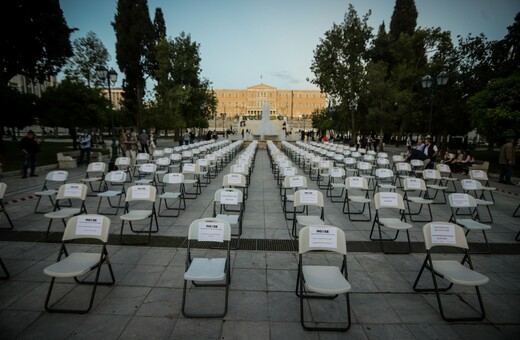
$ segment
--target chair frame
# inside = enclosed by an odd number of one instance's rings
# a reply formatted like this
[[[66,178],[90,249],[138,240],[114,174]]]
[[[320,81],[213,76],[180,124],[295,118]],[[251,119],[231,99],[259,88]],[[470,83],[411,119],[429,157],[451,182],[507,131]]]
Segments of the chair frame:
[[[141,202],[151,202],[151,212],[149,226],[148,230],[135,230],[133,226],[132,221],[128,220],[131,231],[137,234],[141,234],[148,233],[148,241],[143,244],[148,244],[151,239],[151,234],[159,231],[158,219],[155,206],[156,190],[155,186],[149,185],[136,185],[128,188],[126,197],[125,198],[125,202],[124,215],[130,212],[130,207],[129,203],[138,201]],[[133,198],[132,187],[142,187],[144,186],[149,187],[150,191],[150,198],[146,199]],[[123,244],[123,232],[125,223],[125,219],[121,219],[120,239],[120,243]],[[153,222],[155,218],[155,229],[153,229]]]
[[[96,265],[90,268],[90,272],[96,270],[94,281],[79,280],[76,276],[72,276],[78,284],[92,285],[92,289],[89,301],[89,306],[85,309],[71,309],[55,308],[49,304],[53,288],[55,284],[56,276],[52,276],[45,302],[45,311],[52,313],[74,313],[83,314],[87,313],[91,310],[95,296],[96,290],[98,285],[112,286],[115,282],[115,278],[107,250],[107,246],[110,224],[110,220],[106,217],[99,215],[89,215],[92,216],[101,217],[103,220],[103,229],[100,236],[88,235],[79,235],[75,234],[78,216],[72,218],[68,221],[66,229],[63,236],[61,245],[57,260],[58,264],[61,260],[63,255],[66,257],[70,256],[67,250],[66,244],[75,239],[97,239],[102,243],[102,247],[99,260]],[[102,265],[107,264],[110,273],[111,281],[99,281]],[[74,228],[74,232],[70,230]]]
[[[343,206],[342,210],[344,214],[347,214],[350,221],[363,221],[367,222],[372,220],[371,215],[371,208],[370,204],[369,195],[370,190],[368,186],[368,181],[365,177],[357,176],[353,176],[345,178],[345,197],[343,202]],[[352,201],[352,197],[360,198],[362,196],[353,196],[349,197],[349,189],[360,190],[365,191],[365,197],[366,202],[354,202],[357,203],[362,203],[363,205],[362,210],[354,211],[356,212],[351,211],[350,204]],[[367,206],[368,208],[369,215],[368,219],[364,218],[355,219],[350,215],[363,215]],[[359,179],[363,182],[360,188],[352,186],[351,185],[350,181],[354,179]],[[345,212],[345,207],[347,209]]]
[[[67,183],[62,185],[61,185],[56,198],[54,207],[53,211],[46,214],[46,217],[50,218],[47,228],[45,237],[47,241],[50,233],[51,226],[55,218],[47,216],[47,214],[51,214],[57,211],[61,210],[60,201],[65,199],[69,201],[73,200],[81,200],[81,204],[78,212],[68,217],[78,216],[76,215],[86,214],[87,212],[85,204],[85,199],[87,195],[88,187],[86,184],[80,183]],[[80,196],[68,196],[65,192],[68,185],[78,185],[82,187],[81,191]],[[66,218],[60,218],[62,221],[65,228],[67,225],[65,219]]]
[[[159,217],[178,217],[181,211],[186,209],[185,189],[184,182],[184,175],[176,173],[166,173],[163,177],[162,183],[161,192],[159,196],[159,204],[158,208],[157,213]],[[175,199],[179,200],[178,207],[174,207],[168,204],[167,200],[171,198],[160,197],[167,193],[165,189],[167,185],[172,185],[177,183],[179,186],[179,196]],[[179,182],[165,182],[163,178],[171,177],[177,175],[181,175],[183,179]],[[178,212],[175,214],[169,214],[161,213],[161,208],[163,199],[165,207],[164,211],[171,210]]]
[[[481,294],[480,292],[479,285],[474,285],[476,292],[480,308],[480,315],[476,317],[471,317],[457,318],[449,317],[445,314],[443,306],[440,292],[445,292],[449,290],[453,287],[454,283],[451,281],[447,287],[440,288],[436,277],[445,278],[442,274],[436,272],[433,265],[432,253],[431,249],[437,246],[444,246],[462,248],[464,256],[460,263],[464,265],[466,262],[470,269],[474,271],[474,269],[465,235],[463,229],[459,226],[455,224],[443,222],[434,222],[426,224],[423,228],[423,233],[425,238],[426,248],[426,256],[413,286],[414,291],[419,292],[435,292],[440,313],[443,319],[450,322],[457,321],[480,321],[484,319],[486,315]],[[455,227],[455,236],[459,245],[437,244],[433,243],[431,239],[431,225],[434,223],[441,223],[445,225],[450,225]],[[434,288],[418,288],[418,284],[425,269],[431,273]]]
[[[324,204],[323,195],[321,191],[315,190],[304,189],[296,191],[294,194],[293,209],[293,219],[291,235],[292,235],[294,239],[298,239],[298,232],[297,228],[298,224],[297,217],[297,213],[304,214],[305,216],[309,216],[309,206],[319,207],[320,213],[319,218],[325,225],[324,214]],[[316,192],[317,196],[317,203],[300,203],[300,196],[303,191],[311,191]],[[301,206],[304,210],[300,212],[297,208]]]
[[[57,194],[58,190],[56,189],[50,189],[48,187],[49,182],[61,185],[66,183],[68,178],[69,173],[64,170],[56,170],[48,173],[44,182],[43,186],[41,190],[35,193],[38,197],[38,199],[33,213],[40,214],[44,214],[49,211],[42,211],[38,210],[41,200],[43,196],[47,196],[51,202],[51,206],[54,207],[54,201],[52,197]],[[65,178],[58,180],[52,179],[56,173],[65,173]],[[52,193],[49,191],[51,190],[54,192]],[[70,207],[70,201],[69,204]]]
[[[305,322],[304,303],[304,299],[314,298],[319,299],[333,299],[339,296],[339,294],[331,295],[327,295],[316,293],[306,291],[305,276],[304,278],[303,270],[304,254],[317,251],[322,252],[335,253],[341,255],[342,259],[340,269],[341,273],[348,283],[347,253],[345,235],[343,231],[339,228],[327,225],[320,225],[318,226],[307,226],[301,229],[299,233],[299,251],[298,270],[296,283],[295,294],[299,297],[300,303],[300,321],[303,328],[309,331],[339,331],[344,332],[350,329],[351,323],[350,292],[343,293],[345,294],[347,313],[347,323],[346,327],[326,327],[310,326]],[[309,232],[311,227],[330,228],[335,228],[337,235],[337,246],[334,248],[311,248],[309,244]]]
[[[423,179],[413,177],[403,178],[403,193],[404,191],[403,199],[407,204],[408,215],[411,221],[416,222],[432,222],[433,218],[430,204],[433,204],[433,199],[430,199],[418,196],[419,197],[411,197],[407,194],[411,191],[420,191],[424,193],[428,190]],[[425,204],[428,206],[429,219],[416,219],[414,220],[412,216],[416,216],[420,215]],[[412,180],[420,181],[420,188],[409,188],[408,182]],[[412,212],[411,208],[410,203],[419,204],[420,206],[417,212]],[[414,202],[414,198],[418,200]]]
[[[96,212],[100,214],[101,203],[103,198],[106,198],[109,204],[109,207],[116,210],[114,213],[104,212],[103,215],[117,215],[120,208],[124,208],[125,205],[121,206],[121,202],[122,196],[126,194],[125,187],[125,183],[127,183],[127,175],[128,173],[124,170],[116,170],[108,173],[105,177],[105,183],[108,189],[108,185],[117,185],[121,186],[121,191],[115,196],[119,196],[117,205],[113,205],[111,201],[109,196],[102,196],[107,192],[98,193],[99,200]],[[122,180],[112,180],[113,173],[122,173]],[[107,190],[108,193],[110,190]],[[113,192],[115,193],[115,189]]]

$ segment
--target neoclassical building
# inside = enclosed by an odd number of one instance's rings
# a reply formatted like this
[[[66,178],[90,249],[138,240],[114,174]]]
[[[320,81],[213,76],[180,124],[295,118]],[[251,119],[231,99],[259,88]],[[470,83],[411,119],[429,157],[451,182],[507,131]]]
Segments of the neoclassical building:
[[[298,119],[307,118],[317,109],[326,107],[326,95],[317,90],[280,90],[276,88],[262,83],[248,88],[244,90],[232,89],[218,89],[214,90],[218,101],[217,112],[220,116],[224,115],[228,118],[246,117],[252,119],[256,119],[262,115],[262,110],[264,102],[270,103],[271,116],[284,116],[290,119]]]

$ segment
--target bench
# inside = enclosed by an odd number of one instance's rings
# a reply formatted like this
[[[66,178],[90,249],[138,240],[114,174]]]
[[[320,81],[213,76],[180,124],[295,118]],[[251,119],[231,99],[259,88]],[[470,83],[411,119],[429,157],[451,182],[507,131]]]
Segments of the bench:
[[[469,168],[469,170],[482,170],[488,173],[489,167],[489,162],[487,161],[475,161]]]
[[[57,160],[59,169],[69,169],[77,167],[77,159],[80,155],[80,150],[73,150],[75,151],[70,151],[57,153]],[[90,161],[99,162],[103,162],[103,156],[101,152],[91,152]]]

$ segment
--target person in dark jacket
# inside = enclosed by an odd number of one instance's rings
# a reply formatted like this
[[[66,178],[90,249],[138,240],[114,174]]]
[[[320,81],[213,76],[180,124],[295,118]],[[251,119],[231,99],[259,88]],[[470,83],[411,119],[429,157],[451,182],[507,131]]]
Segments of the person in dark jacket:
[[[30,177],[36,177],[35,171],[37,154],[40,150],[38,143],[36,140],[34,132],[31,130],[29,130],[26,135],[21,141],[20,147],[23,153],[23,173],[22,178],[27,178],[27,172],[30,167]]]

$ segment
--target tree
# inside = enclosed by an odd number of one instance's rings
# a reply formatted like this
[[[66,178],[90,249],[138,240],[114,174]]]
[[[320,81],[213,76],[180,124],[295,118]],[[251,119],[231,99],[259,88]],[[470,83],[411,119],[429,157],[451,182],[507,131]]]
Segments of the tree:
[[[2,3],[3,9],[0,15],[0,46],[2,46],[0,55],[1,84],[7,85],[11,78],[18,74],[24,75],[32,79],[37,79],[43,82],[46,77],[57,74],[66,61],[68,57],[72,56],[72,49],[70,43],[70,34],[73,30],[68,27],[59,4],[59,0],[36,1],[24,0],[12,0]]]
[[[34,122],[34,118],[37,116],[38,112],[36,108],[39,98],[33,94],[27,94],[21,93],[17,90],[7,86],[0,85],[0,108],[2,112],[2,121],[0,127],[2,133],[4,127],[21,129],[26,126],[32,125]]]
[[[498,142],[505,138],[520,136],[520,103],[518,99],[520,95],[520,72],[516,72],[508,77],[495,79],[491,80],[483,90],[477,93],[468,100],[468,104],[472,114],[472,120],[478,132],[486,137],[491,149],[497,141]]]
[[[415,0],[396,0],[393,13],[391,18],[390,27],[390,35],[394,40],[398,40],[401,34],[413,35],[416,27],[418,14],[415,4]]]
[[[44,92],[40,101],[40,110],[42,113],[42,122],[47,126],[58,126],[67,128],[73,140],[73,148],[76,149],[76,127],[84,128],[101,127],[106,125],[109,113],[108,109],[110,104],[107,98],[101,95],[99,89],[89,88],[85,84],[69,79],[64,79],[57,87],[48,89]]]
[[[76,39],[73,43],[74,51],[74,55],[69,60],[63,72],[70,78],[73,78],[84,82],[90,87],[92,86],[97,87],[105,85],[105,81],[97,77],[96,68],[105,67],[110,59],[110,55],[100,39],[97,36],[94,32],[88,32],[86,36],[81,38]]]
[[[349,129],[353,132],[354,141],[358,130],[357,121],[359,114],[359,99],[365,97],[366,87],[366,67],[368,60],[368,43],[371,38],[371,29],[367,23],[370,13],[369,11],[363,18],[359,18],[354,6],[350,5],[341,24],[334,24],[332,28],[325,33],[325,37],[321,39],[314,52],[314,58],[311,69],[315,76],[312,82],[318,86],[322,92],[326,93],[338,99],[339,103],[337,110],[349,116],[349,126],[342,126],[337,128],[345,131]]]
[[[143,100],[145,93],[146,85],[145,78],[146,74],[150,74],[149,65],[150,67],[149,56],[150,52],[153,48],[154,38],[153,40],[154,32],[148,9],[147,0],[118,0],[117,11],[113,25],[116,36],[116,60],[121,71],[125,74],[124,91],[124,99],[123,103],[125,107],[131,115],[134,124],[138,127],[142,127]]]

